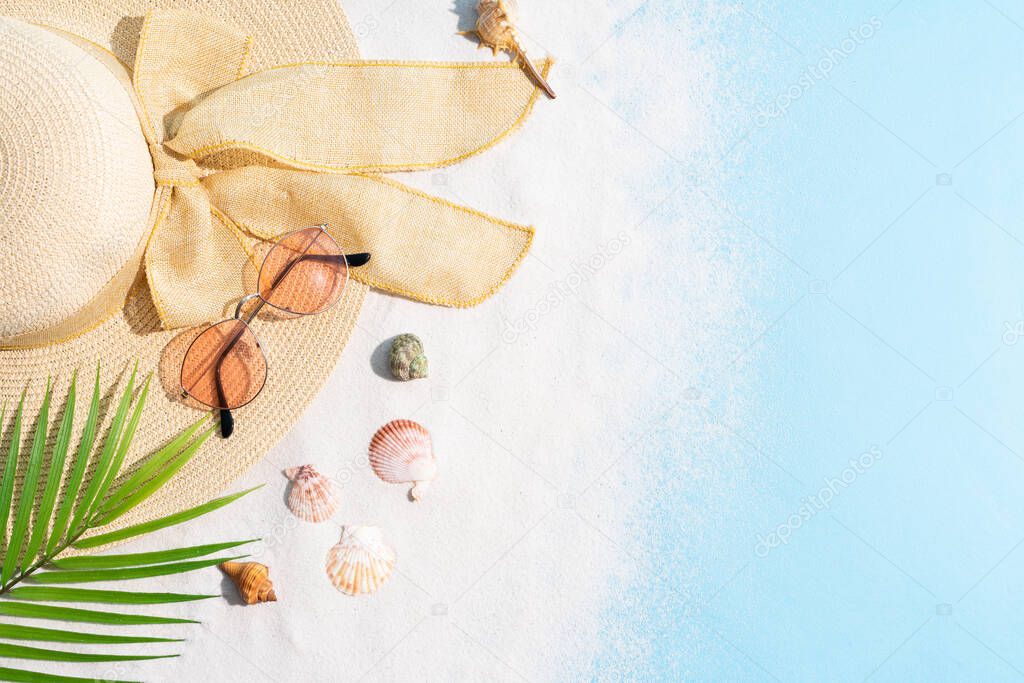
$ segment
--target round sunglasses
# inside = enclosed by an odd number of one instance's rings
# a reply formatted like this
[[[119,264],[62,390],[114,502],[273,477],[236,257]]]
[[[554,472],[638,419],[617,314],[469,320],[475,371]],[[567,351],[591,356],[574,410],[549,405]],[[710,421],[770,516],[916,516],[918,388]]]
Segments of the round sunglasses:
[[[183,395],[220,411],[220,429],[223,437],[228,438],[235,428],[231,411],[246,405],[258,396],[266,381],[267,362],[260,342],[251,328],[251,323],[266,304],[292,315],[310,315],[326,311],[339,300],[347,282],[349,268],[365,265],[371,259],[368,253],[344,254],[327,231],[327,224],[287,233],[268,252],[259,271],[257,292],[244,297],[238,303],[234,317],[212,325],[200,333],[191,344],[182,361],[180,381]],[[254,299],[255,304],[243,318],[243,309]]]

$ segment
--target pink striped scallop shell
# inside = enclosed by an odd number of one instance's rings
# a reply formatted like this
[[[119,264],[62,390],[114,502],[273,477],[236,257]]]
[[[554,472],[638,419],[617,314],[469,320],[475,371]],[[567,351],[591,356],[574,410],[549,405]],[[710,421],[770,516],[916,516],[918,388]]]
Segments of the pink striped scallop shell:
[[[311,522],[321,522],[330,518],[337,509],[339,501],[332,481],[318,472],[311,464],[287,469],[283,473],[293,482],[287,500],[288,508],[299,518]]]
[[[380,428],[372,438],[369,448],[369,460],[372,468],[379,478],[388,483],[414,483],[409,495],[414,500],[420,500],[422,494],[429,484],[437,475],[438,468],[429,432],[422,425],[410,420],[401,419],[392,421]]]

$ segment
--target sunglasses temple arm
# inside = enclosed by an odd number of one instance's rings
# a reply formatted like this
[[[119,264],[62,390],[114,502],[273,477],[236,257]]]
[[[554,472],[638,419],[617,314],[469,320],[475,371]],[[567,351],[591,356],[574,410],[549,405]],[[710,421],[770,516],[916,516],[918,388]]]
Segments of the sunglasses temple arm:
[[[363,252],[344,255],[346,262],[349,267],[359,267],[364,265],[369,262],[372,254]],[[300,260],[324,261],[329,262],[340,260],[341,255],[325,254],[308,254],[303,256]]]
[[[234,419],[230,409],[220,409],[219,414],[220,431],[222,438],[226,438],[230,437],[234,429]],[[223,357],[218,362],[215,373],[217,393],[219,402],[223,405],[227,402],[220,375],[220,363]]]
[[[226,396],[221,378],[221,370],[222,364],[229,353],[241,336],[240,331],[225,347],[217,360],[214,372],[219,403],[223,405],[227,403]],[[234,419],[230,410],[225,408],[219,410],[220,426],[220,430],[222,438],[229,438],[232,434],[234,430]],[[239,310],[242,308],[240,303]]]
[[[220,430],[222,438],[226,438],[230,437],[234,429],[234,419],[230,410],[226,409],[221,409],[219,412]]]
[[[370,253],[353,253],[345,256],[348,267],[359,267],[364,265],[370,261],[371,255]]]

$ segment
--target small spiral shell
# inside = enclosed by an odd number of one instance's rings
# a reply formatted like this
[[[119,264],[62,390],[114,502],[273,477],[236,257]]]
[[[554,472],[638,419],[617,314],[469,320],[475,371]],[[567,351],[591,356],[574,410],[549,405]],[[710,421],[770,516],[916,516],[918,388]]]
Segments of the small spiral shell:
[[[484,46],[490,47],[495,56],[499,50],[515,53],[520,52],[514,24],[518,14],[518,9],[513,0],[482,0],[477,5],[478,17],[476,32]]]
[[[474,31],[468,32],[476,34],[482,47],[489,47],[495,55],[500,51],[508,52],[522,62],[523,66],[537,85],[542,88],[551,99],[555,99],[556,95],[543,76],[527,56],[519,41],[515,26],[518,16],[518,7],[515,0],[480,0],[477,6],[478,18]]]
[[[269,568],[265,565],[254,562],[236,562],[230,561],[217,565],[236,586],[240,595],[246,604],[250,604],[277,601],[276,595],[269,577]]]

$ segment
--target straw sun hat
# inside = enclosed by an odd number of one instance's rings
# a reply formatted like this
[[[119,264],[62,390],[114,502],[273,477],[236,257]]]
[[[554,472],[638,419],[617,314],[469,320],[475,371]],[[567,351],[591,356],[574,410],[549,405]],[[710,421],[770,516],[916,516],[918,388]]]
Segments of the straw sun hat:
[[[288,430],[334,368],[370,287],[438,305],[469,306],[487,298],[510,276],[529,247],[533,231],[412,190],[381,173],[439,167],[483,151],[514,129],[530,112],[538,92],[518,68],[508,63],[449,64],[357,61],[355,40],[336,0],[277,2],[242,0],[0,0],[0,402],[16,403],[24,390],[34,412],[52,375],[57,396],[63,396],[74,370],[88,374],[100,363],[108,396],[137,359],[142,372],[152,371],[163,391],[151,391],[130,459],[142,457],[203,414],[180,398],[179,373],[182,354],[203,325],[230,317],[236,302],[251,291],[263,244],[283,233],[325,222],[345,252],[371,251],[371,264],[352,271],[340,303],[324,313],[292,320],[263,316],[253,325],[265,346],[269,369],[263,392],[240,412],[234,437],[209,441],[199,456],[147,506],[122,521],[128,524],[190,506],[214,496],[265,454]]]

